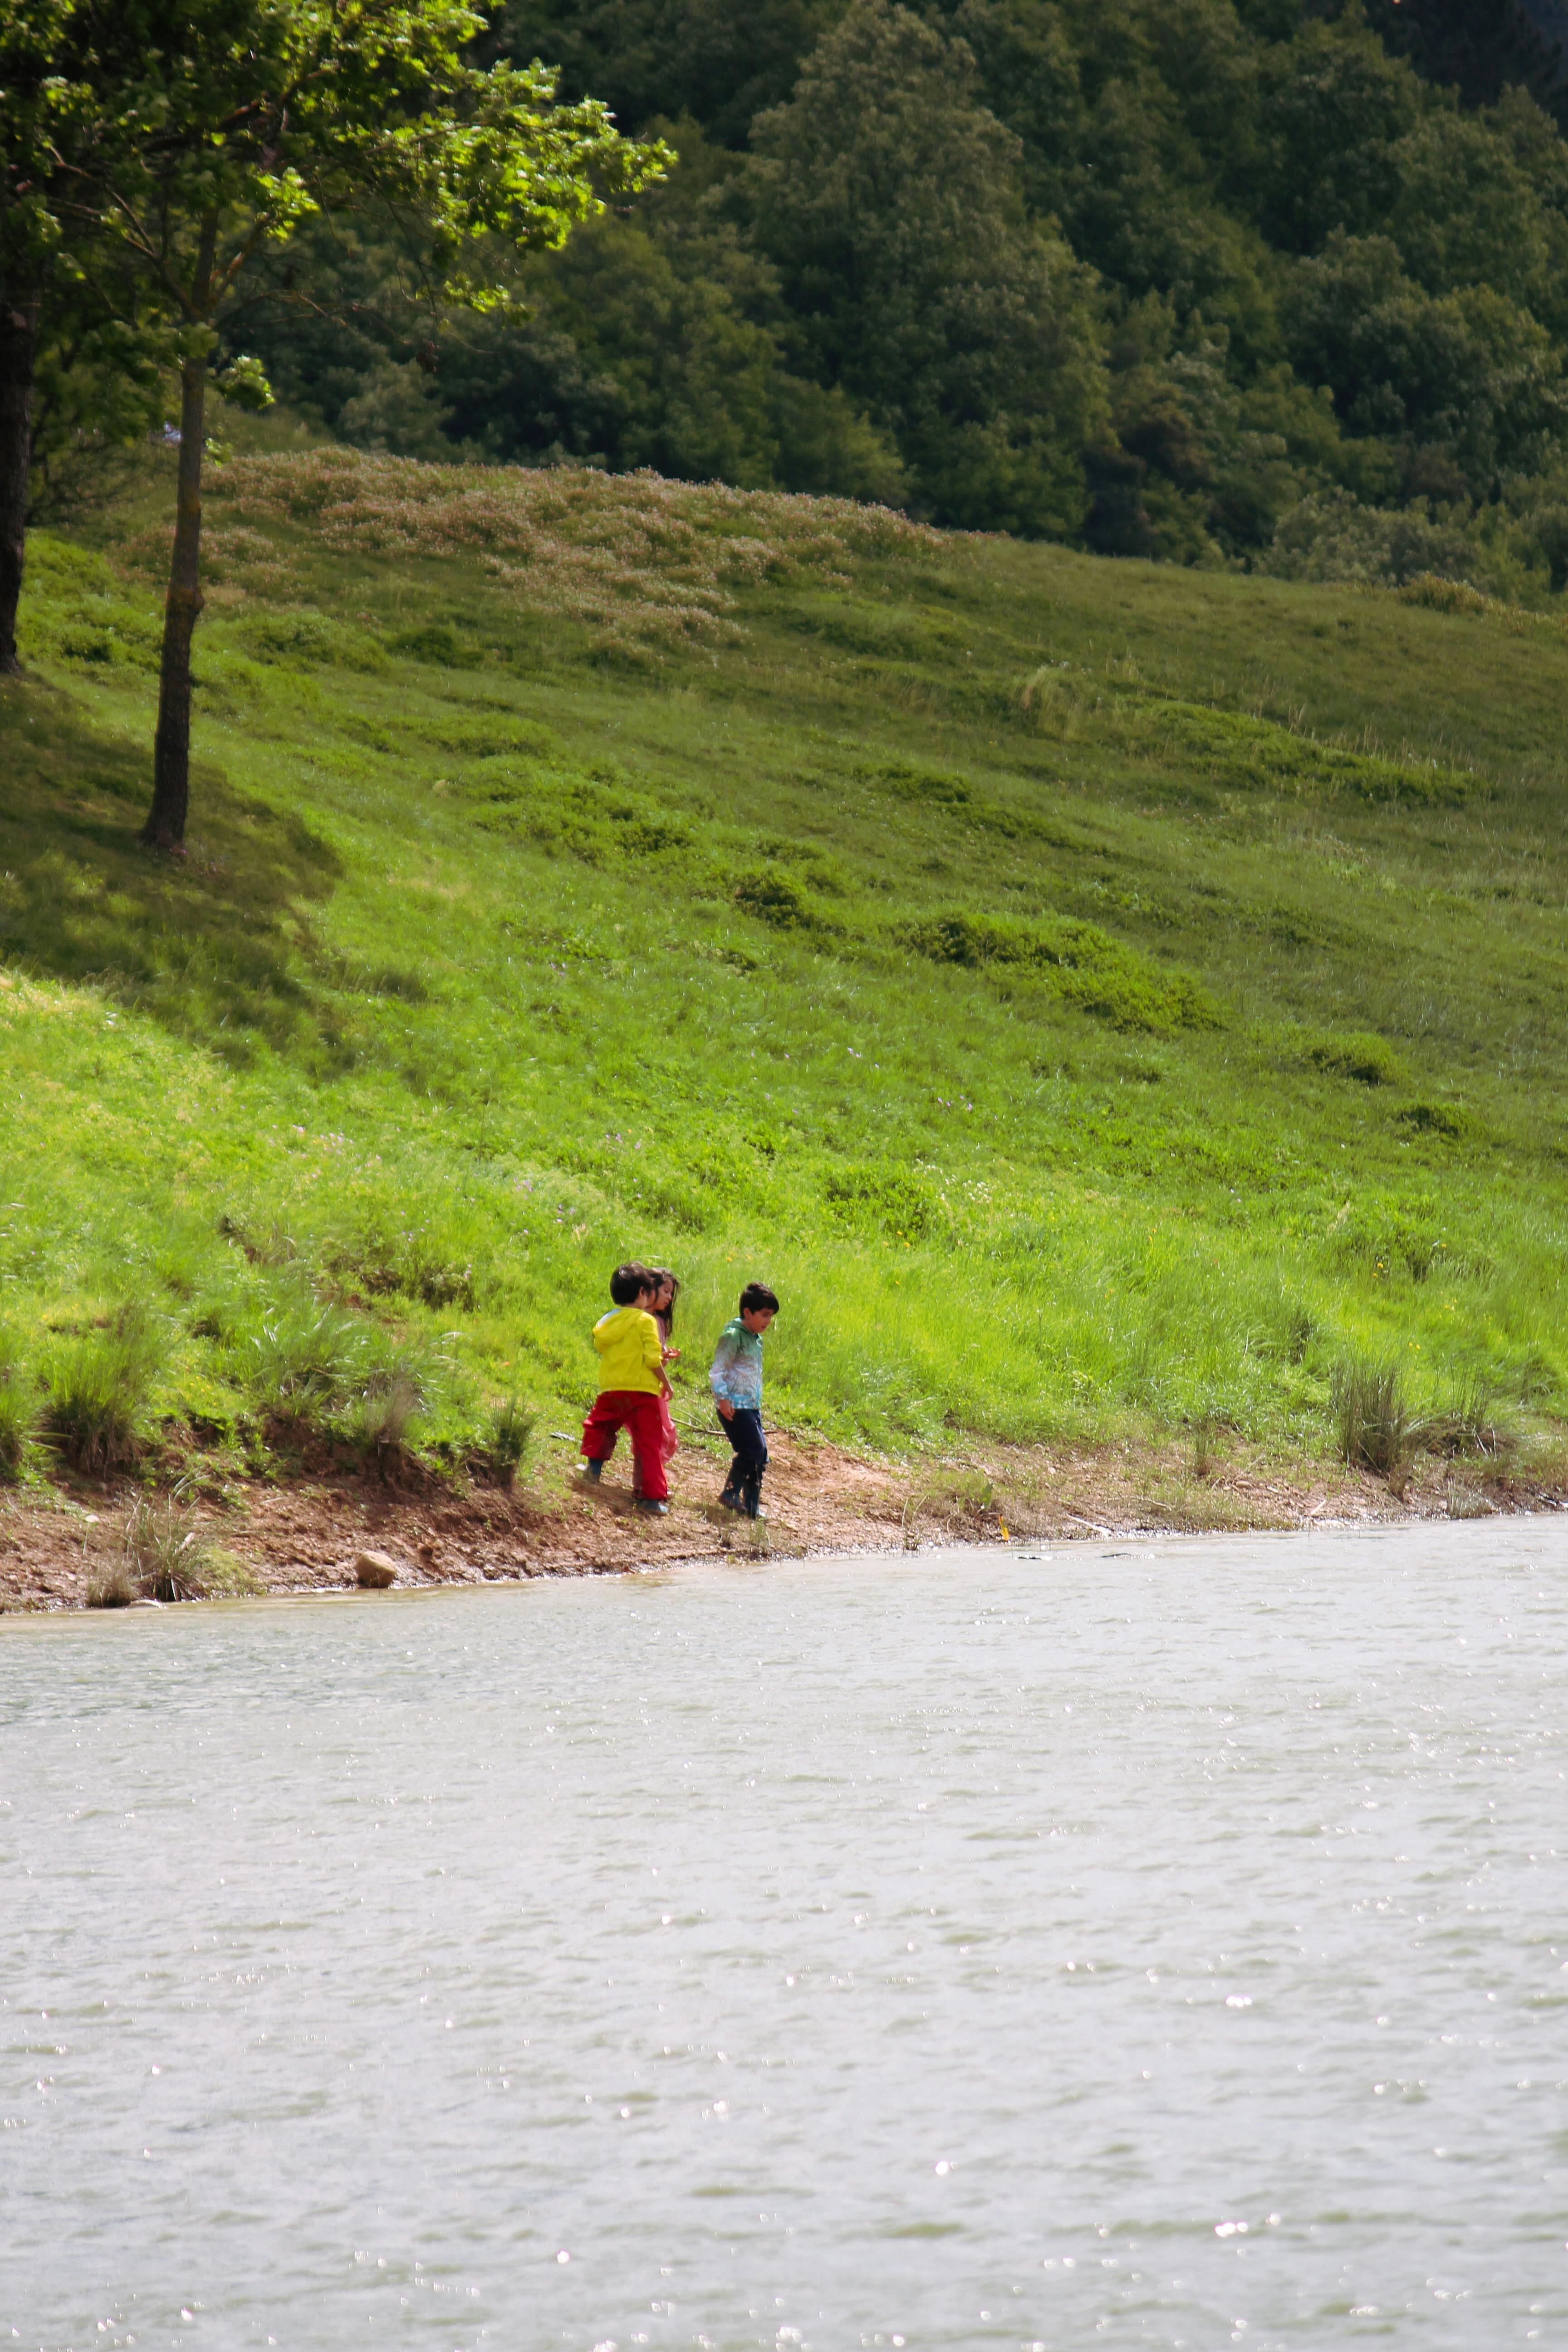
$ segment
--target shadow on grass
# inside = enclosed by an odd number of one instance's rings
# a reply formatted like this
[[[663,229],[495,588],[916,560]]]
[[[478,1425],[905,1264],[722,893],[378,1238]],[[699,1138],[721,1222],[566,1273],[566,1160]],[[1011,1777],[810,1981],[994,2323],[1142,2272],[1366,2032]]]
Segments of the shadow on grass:
[[[41,976],[97,983],[173,1030],[242,1065],[260,1041],[314,1065],[341,1066],[355,1047],[309,986],[319,954],[302,908],[327,898],[342,872],[341,859],[296,817],[236,793],[219,771],[204,764],[193,769],[190,853],[184,862],[154,857],[136,839],[150,795],[150,754],[92,730],[60,691],[29,679],[0,683],[0,731],[5,778],[0,795],[0,960]]]

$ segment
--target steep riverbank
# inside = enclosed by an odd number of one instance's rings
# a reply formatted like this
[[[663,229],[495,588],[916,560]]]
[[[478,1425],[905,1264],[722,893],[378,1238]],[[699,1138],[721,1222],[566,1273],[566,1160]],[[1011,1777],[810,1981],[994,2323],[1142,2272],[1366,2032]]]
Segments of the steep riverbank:
[[[719,1484],[717,1454],[689,1444],[675,1462],[669,1518],[655,1523],[582,1496],[568,1482],[569,1444],[554,1442],[551,1465],[516,1491],[338,1476],[288,1485],[253,1484],[206,1491],[183,1520],[196,1550],[217,1547],[212,1597],[340,1589],[353,1585],[355,1553],[371,1548],[395,1561],[400,1587],[622,1572],[688,1559],[870,1551],[892,1554],[954,1541],[1072,1540],[1088,1537],[1300,1528],[1305,1526],[1475,1517],[1568,1507],[1568,1475],[1556,1454],[1462,1466],[1422,1456],[1406,1484],[1242,1449],[1196,1458],[1193,1447],[978,1449],[942,1462],[895,1463],[775,1433],[764,1531],[709,1511]],[[79,1483],[49,1500],[0,1499],[0,1611],[71,1611],[116,1588],[140,1489]]]

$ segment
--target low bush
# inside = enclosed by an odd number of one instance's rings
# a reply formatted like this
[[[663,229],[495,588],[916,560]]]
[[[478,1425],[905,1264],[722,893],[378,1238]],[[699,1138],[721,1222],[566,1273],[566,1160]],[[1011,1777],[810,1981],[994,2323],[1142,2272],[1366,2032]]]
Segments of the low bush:
[[[1399,603],[1452,614],[1472,614],[1491,609],[1491,600],[1463,579],[1447,578],[1430,572],[1423,572],[1396,591]]]
[[[1189,972],[1162,965],[1093,925],[1074,919],[1046,918],[1028,923],[958,911],[900,926],[895,935],[900,943],[933,962],[1005,973],[1030,974],[1047,982],[1055,995],[1121,1030],[1158,1034],[1221,1026],[1222,1017],[1216,1000]]]
[[[1477,1130],[1477,1123],[1472,1114],[1461,1106],[1446,1102],[1417,1101],[1401,1107],[1394,1115],[1399,1123],[1417,1132],[1427,1134],[1450,1141],[1461,1141],[1473,1136]]]
[[[392,640],[393,650],[416,661],[447,669],[479,667],[483,658],[482,650],[461,639],[452,628],[436,622],[398,633]]]
[[[1449,1251],[1444,1233],[1435,1221],[1436,1203],[1429,1200],[1402,1201],[1383,1193],[1373,1193],[1343,1211],[1332,1232],[1335,1256],[1341,1264],[1364,1270],[1376,1279],[1406,1273],[1414,1282],[1423,1282],[1447,1260]]]
[[[742,911],[777,929],[816,930],[823,928],[821,919],[798,883],[786,874],[774,870],[742,872],[732,884],[733,901]]]
[[[1327,1075],[1342,1076],[1371,1087],[1397,1085],[1405,1076],[1403,1065],[1392,1047],[1373,1033],[1364,1032],[1340,1035],[1323,1035],[1308,1043],[1303,1055],[1309,1066]]]
[[[385,671],[390,667],[385,650],[373,635],[307,608],[247,614],[237,634],[247,652],[260,661],[289,666],[334,667],[368,673]]]

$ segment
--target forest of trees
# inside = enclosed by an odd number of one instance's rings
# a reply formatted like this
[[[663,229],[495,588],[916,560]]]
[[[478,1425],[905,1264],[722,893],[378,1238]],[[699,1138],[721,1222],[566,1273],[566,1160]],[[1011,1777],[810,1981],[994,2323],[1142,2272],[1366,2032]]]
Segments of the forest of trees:
[[[666,139],[679,159],[663,181],[583,227],[561,250],[502,262],[523,305],[442,314],[425,306],[416,229],[319,216],[258,262],[251,294],[224,322],[229,353],[258,356],[281,401],[347,442],[419,457],[577,463],[892,500],[942,523],[1058,538],[1105,552],[1381,578],[1436,570],[1507,593],[1561,591],[1568,578],[1568,149],[1555,0],[514,0],[493,18],[486,58],[560,65],[563,96],[605,100],[626,133]],[[56,368],[53,430],[71,425],[64,363]]]

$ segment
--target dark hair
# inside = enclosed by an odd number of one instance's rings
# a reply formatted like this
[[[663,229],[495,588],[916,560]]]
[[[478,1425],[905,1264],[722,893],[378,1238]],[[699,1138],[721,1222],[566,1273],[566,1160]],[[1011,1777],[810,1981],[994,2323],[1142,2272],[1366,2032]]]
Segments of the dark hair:
[[[640,1261],[628,1261],[616,1267],[610,1279],[610,1294],[614,1304],[624,1307],[633,1305],[643,1293],[657,1286],[657,1281],[652,1270]]]
[[[661,1288],[668,1283],[670,1287],[670,1300],[668,1307],[656,1311],[656,1320],[660,1324],[667,1344],[673,1329],[673,1307],[681,1287],[679,1278],[672,1270],[666,1267],[654,1267],[650,1269],[655,1279],[656,1288]]]
[[[779,1302],[773,1291],[763,1283],[752,1282],[745,1286],[740,1296],[739,1309],[741,1314],[766,1309],[774,1312],[778,1311]]]

